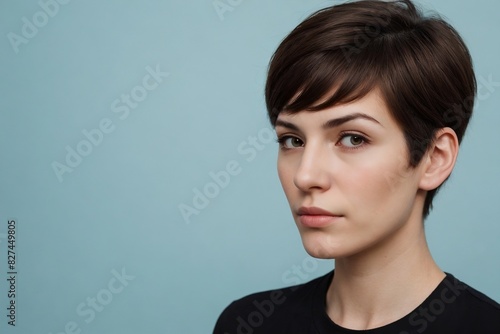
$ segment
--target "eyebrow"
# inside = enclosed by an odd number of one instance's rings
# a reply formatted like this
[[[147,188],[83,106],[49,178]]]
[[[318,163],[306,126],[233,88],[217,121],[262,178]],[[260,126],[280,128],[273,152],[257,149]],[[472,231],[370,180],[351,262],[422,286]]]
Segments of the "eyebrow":
[[[376,119],[366,114],[362,113],[352,113],[354,114],[347,115],[343,117],[332,119],[324,123],[322,127],[324,129],[330,129],[341,125],[348,122],[358,119],[364,119],[375,123],[382,126]],[[285,121],[278,119],[275,124],[275,126],[280,126],[288,128],[297,131],[301,130],[295,124]]]

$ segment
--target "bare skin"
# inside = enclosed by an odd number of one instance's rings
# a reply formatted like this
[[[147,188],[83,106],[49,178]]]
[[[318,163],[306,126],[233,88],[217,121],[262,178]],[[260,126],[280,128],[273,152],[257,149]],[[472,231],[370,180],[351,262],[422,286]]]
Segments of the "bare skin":
[[[446,276],[432,259],[425,237],[422,213],[426,192],[439,186],[450,174],[455,163],[458,150],[458,140],[452,128],[442,128],[436,135],[435,141],[418,166],[414,168],[408,168],[408,151],[402,130],[393,118],[377,91],[373,91],[363,98],[349,104],[336,106],[317,112],[302,111],[295,114],[280,113],[275,129],[280,142],[278,161],[278,173],[306,250],[313,257],[335,259],[335,274],[326,296],[326,312],[335,323],[346,328],[358,330],[380,327],[402,318],[420,305],[442,280]]]

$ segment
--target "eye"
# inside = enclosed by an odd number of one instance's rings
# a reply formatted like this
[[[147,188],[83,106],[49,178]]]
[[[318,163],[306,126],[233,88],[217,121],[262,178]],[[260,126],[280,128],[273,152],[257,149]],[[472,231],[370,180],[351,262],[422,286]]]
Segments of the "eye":
[[[349,148],[357,148],[361,146],[368,141],[363,136],[356,134],[343,134],[339,142],[342,146]]]
[[[278,144],[279,142],[281,148],[286,149],[291,149],[300,147],[304,146],[304,144],[302,140],[296,137],[290,136],[285,136],[278,138]]]

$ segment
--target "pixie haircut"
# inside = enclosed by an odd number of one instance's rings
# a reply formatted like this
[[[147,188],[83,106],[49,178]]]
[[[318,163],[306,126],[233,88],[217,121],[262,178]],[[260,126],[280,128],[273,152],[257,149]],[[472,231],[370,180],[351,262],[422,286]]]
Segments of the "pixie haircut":
[[[409,0],[393,1],[389,2],[369,0],[344,3],[323,9],[313,14],[295,28],[281,43],[270,61],[265,91],[266,104],[270,121],[274,127],[280,111],[291,114],[303,111],[319,111],[335,105],[352,102],[361,98],[374,89],[378,89],[390,112],[404,133],[408,151],[408,168],[415,168],[431,145],[437,130],[444,127],[453,128],[460,143],[473,110],[476,91],[476,81],[469,51],[456,30],[438,16],[426,16]],[[427,217],[438,188],[427,192],[423,210],[423,218]]]

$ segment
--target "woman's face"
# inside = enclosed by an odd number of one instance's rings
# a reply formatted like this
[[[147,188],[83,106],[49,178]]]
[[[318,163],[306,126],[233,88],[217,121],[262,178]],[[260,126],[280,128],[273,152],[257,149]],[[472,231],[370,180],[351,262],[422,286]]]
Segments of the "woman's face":
[[[410,223],[422,224],[422,207],[425,192],[419,189],[419,181],[423,173],[420,165],[413,169],[408,168],[408,152],[403,133],[393,118],[377,91],[373,91],[361,99],[348,104],[340,105],[316,112],[304,111],[293,114],[280,113],[276,123],[276,130],[280,145],[278,160],[278,173],[305,248],[313,256],[323,258],[337,258],[361,253],[395,240]]]

